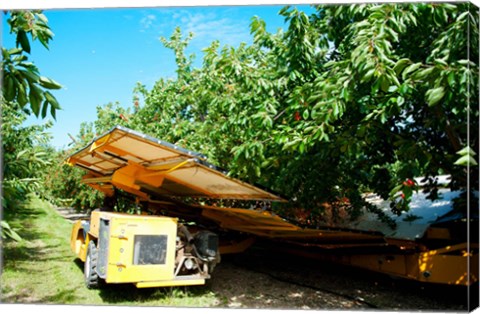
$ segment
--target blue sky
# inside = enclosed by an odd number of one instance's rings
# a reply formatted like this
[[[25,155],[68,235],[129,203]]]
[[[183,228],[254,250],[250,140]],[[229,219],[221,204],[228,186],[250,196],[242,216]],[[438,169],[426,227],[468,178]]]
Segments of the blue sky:
[[[250,6],[233,6],[129,8],[44,10],[51,28],[55,35],[49,50],[44,49],[38,42],[32,46],[32,53],[30,58],[39,68],[42,75],[52,78],[64,86],[54,93],[63,108],[57,112],[57,120],[51,130],[53,137],[52,144],[58,148],[65,148],[71,141],[68,134],[77,135],[81,121],[94,121],[96,117],[96,106],[118,101],[123,107],[132,105],[133,89],[137,81],[150,87],[161,77],[175,77],[175,65],[173,52],[163,47],[159,36],[169,37],[176,26],[180,26],[184,33],[192,31],[195,36],[186,52],[196,54],[196,65],[200,66],[202,58],[201,49],[209,46],[213,40],[218,39],[222,46],[226,44],[236,46],[241,42],[251,43],[250,26],[251,18],[256,15],[265,20],[269,31],[274,32],[280,27],[284,27],[284,18],[276,14],[283,6],[267,5],[254,5]],[[5,18],[2,13],[2,46],[13,47],[15,39],[10,33]],[[30,118],[27,123],[44,124],[45,120]],[[314,10],[308,6],[297,5],[297,7],[309,12]]]

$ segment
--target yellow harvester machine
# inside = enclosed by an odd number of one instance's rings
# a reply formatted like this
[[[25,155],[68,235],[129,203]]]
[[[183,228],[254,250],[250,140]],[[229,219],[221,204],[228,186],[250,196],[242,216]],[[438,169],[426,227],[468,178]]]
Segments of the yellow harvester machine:
[[[327,225],[314,229],[300,227],[267,210],[189,204],[186,200],[199,198],[277,202],[285,201],[281,197],[265,189],[228,177],[226,172],[207,162],[204,156],[123,127],[117,126],[68,158],[68,164],[86,169],[84,183],[104,193],[107,198],[115,196],[115,191],[120,190],[134,196],[138,204],[155,215],[131,215],[116,213],[103,209],[93,211],[89,220],[76,221],[71,234],[71,248],[85,264],[85,279],[88,287],[93,288],[102,283],[132,283],[139,287],[150,287],[204,284],[223,254],[239,253],[245,250],[259,238],[280,242],[283,251],[365,268],[395,276],[426,282],[457,285],[469,285],[478,282],[478,237],[468,237],[478,233],[478,213],[466,217],[452,211],[450,200],[459,194],[446,190],[441,191],[444,199],[434,202],[428,201],[421,192],[413,197],[411,214],[418,218],[413,221],[403,216],[391,216],[397,221],[397,229],[392,229],[366,212],[354,221]],[[371,199],[383,207],[388,214],[388,206],[383,206],[379,199]]]

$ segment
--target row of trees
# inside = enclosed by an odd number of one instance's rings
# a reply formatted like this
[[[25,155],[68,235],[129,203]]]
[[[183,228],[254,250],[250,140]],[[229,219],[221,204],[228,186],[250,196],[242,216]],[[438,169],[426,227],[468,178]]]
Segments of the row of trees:
[[[411,179],[422,175],[429,184],[429,198],[439,198],[435,175],[451,174],[451,189],[468,191],[471,186],[478,187],[477,155],[478,148],[478,9],[468,3],[409,3],[400,4],[318,5],[311,16],[288,6],[280,11],[288,26],[284,32],[268,33],[263,19],[254,16],[251,23],[252,45],[242,44],[237,47],[223,46],[217,40],[204,49],[203,62],[200,68],[193,68],[194,56],[184,53],[193,34],[184,35],[178,27],[169,38],[161,38],[162,44],[174,52],[178,76],[174,79],[159,79],[151,90],[140,84],[135,87],[132,106],[109,104],[98,108],[97,121],[82,124],[74,150],[115,125],[120,124],[207,155],[212,162],[230,170],[231,175],[252,182],[258,182],[288,197],[297,211],[282,210],[284,215],[295,214],[313,225],[319,221],[326,204],[339,204],[354,217],[365,206],[381,215],[381,210],[366,203],[361,195],[365,192],[374,192],[391,201],[392,210],[397,213],[406,211],[413,191],[418,188]],[[64,170],[58,174],[71,182],[60,187],[57,180],[51,180],[55,197],[82,192],[83,205],[94,205],[99,198],[78,186],[79,173]],[[462,209],[466,211],[466,203],[458,202]]]
[[[429,199],[439,198],[435,176],[446,173],[452,176],[451,189],[467,190],[467,177],[473,187],[479,186],[475,152],[478,148],[478,8],[467,3],[455,4],[415,4],[403,4],[316,6],[316,13],[309,15],[287,6],[278,13],[286,19],[288,27],[285,32],[269,33],[263,20],[254,16],[251,25],[253,44],[221,47],[217,41],[205,48],[202,67],[192,68],[194,57],[184,53],[193,34],[183,35],[178,27],[170,38],[161,38],[162,43],[174,52],[177,68],[177,79],[159,79],[151,90],[140,84],[136,87],[133,106],[127,109],[111,104],[98,109],[98,120],[84,130],[99,133],[120,124],[206,154],[212,162],[230,169],[232,175],[248,181],[261,183],[286,196],[313,222],[320,217],[325,203],[338,203],[348,207],[352,216],[366,205],[373,211],[382,212],[363,201],[362,193],[372,191],[392,201],[392,210],[397,213],[406,212],[413,191],[417,188],[411,179],[421,176],[429,183]]]

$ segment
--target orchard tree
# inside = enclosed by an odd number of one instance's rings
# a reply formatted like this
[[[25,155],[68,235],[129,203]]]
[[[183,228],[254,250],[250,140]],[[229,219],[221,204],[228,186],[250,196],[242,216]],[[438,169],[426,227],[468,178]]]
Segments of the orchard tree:
[[[348,179],[358,184],[365,184],[384,197],[394,199],[403,182],[416,176],[425,176],[431,185],[430,196],[433,200],[437,197],[434,178],[438,174],[449,174],[453,177],[450,186],[454,190],[467,188],[467,177],[471,176],[473,187],[478,186],[478,170],[474,152],[478,150],[478,9],[468,3],[458,4],[396,4],[319,7],[312,21],[333,44],[330,52],[331,56],[314,82],[303,86],[300,93],[308,94],[310,111],[320,110],[320,117],[312,116],[294,131],[307,144],[315,145],[316,130],[308,131],[309,126],[317,126],[323,123],[332,129],[333,140],[351,165],[365,174],[351,172]],[[402,195],[406,196],[393,204],[396,211],[407,210],[411,190],[408,186]]]
[[[25,195],[34,192],[43,191],[42,181],[42,177],[44,170],[51,162],[50,152],[47,145],[51,137],[46,131],[51,126],[51,122],[40,126],[37,125],[27,126],[22,125],[28,117],[25,113],[2,103],[2,118],[1,131],[2,136],[3,174],[2,187],[3,191],[2,204],[3,209],[9,211],[20,205],[18,204],[26,199]]]
[[[2,117],[1,123],[2,155],[2,205],[4,218],[8,219],[26,198],[27,194],[33,192],[40,194],[44,193],[43,176],[46,168],[52,160],[52,150],[47,147],[50,137],[46,131],[53,124],[49,122],[42,126],[25,126],[24,123],[28,116],[32,114],[45,118],[49,112],[54,119],[56,110],[60,109],[59,103],[50,91],[62,88],[57,82],[41,75],[38,68],[27,58],[32,53],[31,41],[38,40],[46,49],[53,35],[49,27],[47,19],[41,11],[12,11],[4,13],[8,16],[7,23],[10,27],[10,33],[16,37],[16,47],[12,48],[2,47],[1,73],[2,87],[0,98]],[[2,237],[8,236],[12,238],[19,239],[18,235],[9,227],[7,221],[2,221]]]

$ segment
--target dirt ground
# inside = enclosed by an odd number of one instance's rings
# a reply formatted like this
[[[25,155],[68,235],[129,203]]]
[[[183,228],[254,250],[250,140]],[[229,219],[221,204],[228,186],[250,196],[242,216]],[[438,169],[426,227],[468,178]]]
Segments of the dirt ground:
[[[211,281],[211,288],[216,294],[224,296],[223,304],[218,305],[231,308],[305,309],[326,310],[403,310],[414,311],[418,310],[427,311],[467,311],[467,289],[463,287],[455,287],[443,285],[430,285],[401,279],[397,279],[381,274],[350,267],[289,256],[276,255],[271,252],[255,248],[239,255],[224,257],[220,265],[215,269]],[[478,289],[472,293],[478,294]]]

